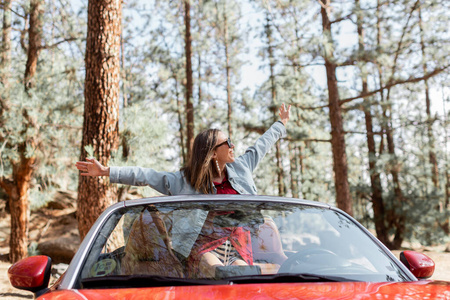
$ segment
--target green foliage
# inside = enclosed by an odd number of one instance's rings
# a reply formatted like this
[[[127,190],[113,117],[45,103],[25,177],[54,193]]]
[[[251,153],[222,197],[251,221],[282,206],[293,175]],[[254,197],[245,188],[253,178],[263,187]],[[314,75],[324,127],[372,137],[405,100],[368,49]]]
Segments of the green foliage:
[[[83,63],[82,52],[77,52],[69,43],[61,43],[56,46],[40,51],[34,87],[25,92],[23,81],[26,59],[26,54],[13,36],[11,51],[11,65],[2,65],[2,74],[7,83],[2,91],[2,110],[0,116],[1,165],[0,176],[10,177],[12,173],[12,163],[16,163],[20,159],[18,150],[21,144],[25,145],[25,157],[36,157],[36,162],[33,167],[34,172],[29,193],[31,210],[46,204],[55,189],[76,189],[76,173],[73,169],[73,158],[78,156],[81,133],[82,109],[82,73],[77,71],[82,69]],[[61,14],[55,15],[46,10],[44,17],[44,21],[46,25],[53,23],[58,29],[67,34],[47,36],[48,31],[44,32],[43,43],[50,45],[58,43],[63,39],[75,38],[80,33],[78,27],[82,22],[74,16],[68,16],[71,7],[54,7],[54,9],[61,10]],[[23,21],[18,15],[13,20],[14,26],[21,26]],[[21,3],[15,3],[17,10],[26,9]],[[69,17],[63,21],[59,18],[65,15]]]
[[[35,256],[40,254],[40,253],[38,249],[38,243],[33,241],[33,243],[32,241],[28,247],[28,256]]]
[[[334,2],[328,16],[333,22],[330,34],[322,32],[321,7],[317,1],[237,1],[210,0],[191,3],[192,55],[194,87],[195,132],[211,127],[228,131],[225,44],[228,50],[231,85],[233,138],[238,156],[261,135],[251,129],[270,126],[277,117],[272,110],[283,103],[292,105],[287,139],[281,142],[285,194],[291,196],[291,176],[295,177],[302,198],[335,204],[335,195],[326,74],[324,70],[324,57],[333,55],[341,100],[358,96],[362,90],[362,75],[367,75],[368,91],[375,91],[395,82],[420,77],[438,68],[448,66],[448,20],[449,2],[441,0],[417,1],[381,1],[360,1],[360,10],[351,2]],[[448,68],[427,81],[431,97],[431,118],[425,112],[425,83],[420,80],[387,88],[366,98],[349,101],[342,106],[348,168],[348,179],[356,218],[369,228],[374,228],[370,176],[374,172],[380,174],[387,225],[392,225],[391,216],[405,217],[405,238],[430,245],[448,240],[441,226],[449,215],[445,206],[445,186],[449,167],[448,114]],[[19,160],[18,145],[26,142],[26,156],[34,155],[38,158],[30,194],[32,209],[41,206],[56,189],[76,189],[78,176],[73,164],[79,157],[83,116],[84,47],[86,8],[81,6],[77,12],[66,2],[50,3],[45,13],[44,44],[57,46],[41,49],[35,87],[26,93],[22,85],[27,53],[21,47],[18,32],[23,29],[28,2],[20,1],[14,4],[12,63],[6,70],[2,67],[0,77],[9,76],[7,88],[0,89],[3,106],[0,115],[0,176],[8,177],[12,171],[11,161]],[[112,161],[111,165],[136,165],[175,172],[183,165],[182,146],[185,142],[185,95],[186,73],[185,69],[183,3],[178,1],[144,1],[134,0],[123,5],[123,54],[120,129],[120,146]],[[273,148],[254,173],[259,194],[278,195],[277,162]],[[369,158],[364,108],[372,113],[376,153]],[[434,186],[429,155],[433,151],[437,157],[439,186]],[[400,203],[394,192],[392,170],[397,170],[404,202]],[[358,48],[357,15],[361,16],[365,49]],[[386,128],[392,129],[394,154],[389,152]],[[295,152],[298,164],[292,171],[288,143]],[[139,188],[139,193],[151,196],[157,194],[149,188]],[[274,98],[270,74],[270,63],[273,67]],[[369,171],[369,160],[375,161],[375,168]],[[392,236],[397,228],[393,225],[389,232]],[[74,41],[58,43],[76,36]],[[265,18],[271,19],[269,28]],[[269,41],[272,52],[269,56]]]
[[[84,148],[84,149],[87,153],[87,157],[92,158],[94,157],[94,149],[92,145],[86,145]]]

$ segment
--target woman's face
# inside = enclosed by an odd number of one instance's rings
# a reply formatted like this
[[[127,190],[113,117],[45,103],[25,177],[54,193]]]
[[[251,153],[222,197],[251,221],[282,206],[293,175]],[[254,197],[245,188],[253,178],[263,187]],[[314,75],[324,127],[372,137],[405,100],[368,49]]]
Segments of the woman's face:
[[[220,131],[218,134],[218,142],[216,143],[215,154],[214,158],[218,160],[219,163],[230,163],[235,161],[234,152],[234,144],[231,144],[231,149],[228,145],[227,141],[228,137],[222,132]],[[219,146],[217,148],[217,145],[221,145]]]

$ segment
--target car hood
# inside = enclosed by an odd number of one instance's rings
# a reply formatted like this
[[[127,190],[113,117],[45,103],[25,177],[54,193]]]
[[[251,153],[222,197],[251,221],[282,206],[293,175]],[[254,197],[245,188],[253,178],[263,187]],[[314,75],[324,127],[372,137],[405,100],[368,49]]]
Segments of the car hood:
[[[71,290],[56,291],[40,296],[40,300],[46,299],[51,300],[62,299],[66,300],[71,299],[97,299],[193,299],[197,300],[202,299],[294,299],[382,299],[388,295],[392,299],[450,299],[450,282],[426,281],[403,283],[375,283],[353,282],[327,283],[291,283],[257,284],[212,285],[146,288]]]

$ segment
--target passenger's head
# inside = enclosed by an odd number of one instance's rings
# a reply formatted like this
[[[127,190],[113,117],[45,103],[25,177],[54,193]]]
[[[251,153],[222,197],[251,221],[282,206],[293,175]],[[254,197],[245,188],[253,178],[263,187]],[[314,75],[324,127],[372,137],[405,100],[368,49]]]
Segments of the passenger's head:
[[[217,129],[208,129],[198,134],[194,140],[191,155],[186,166],[183,170],[188,181],[194,189],[202,193],[213,193],[212,181],[215,176],[219,175],[219,171],[217,167],[217,163],[229,163],[234,161],[234,155],[233,150],[234,146],[224,133]]]

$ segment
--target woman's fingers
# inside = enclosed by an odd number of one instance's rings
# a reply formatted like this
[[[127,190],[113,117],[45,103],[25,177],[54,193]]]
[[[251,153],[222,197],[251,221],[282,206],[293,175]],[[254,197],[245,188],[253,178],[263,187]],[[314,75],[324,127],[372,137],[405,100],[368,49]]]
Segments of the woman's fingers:
[[[105,167],[101,164],[94,158],[86,158],[86,161],[80,161],[76,162],[76,165],[77,169],[81,171],[80,175],[85,176],[109,176],[109,168]]]
[[[285,126],[289,119],[289,113],[291,106],[290,104],[286,110],[286,107],[284,103],[283,103],[279,109],[279,114],[281,121]]]
[[[289,114],[291,106],[290,104],[286,110],[286,108],[285,104],[282,104],[280,108],[279,107],[280,114],[279,112],[280,117],[285,118],[285,117],[289,117]]]
[[[80,175],[85,176],[91,176],[95,175],[93,173],[95,167],[93,162],[90,162],[94,160],[92,159],[85,159],[89,161],[80,161],[76,162],[76,168],[81,171]]]

